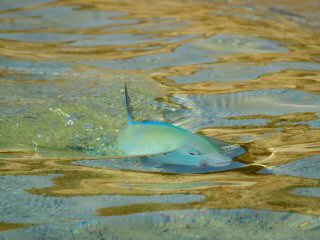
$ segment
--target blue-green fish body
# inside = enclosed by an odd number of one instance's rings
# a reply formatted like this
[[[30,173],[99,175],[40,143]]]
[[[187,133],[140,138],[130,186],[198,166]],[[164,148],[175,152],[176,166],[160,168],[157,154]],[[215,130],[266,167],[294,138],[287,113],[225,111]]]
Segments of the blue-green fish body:
[[[117,147],[128,156],[146,156],[153,155],[151,160],[164,164],[174,164],[192,166],[214,166],[219,167],[228,165],[232,162],[231,158],[223,154],[223,152],[219,146],[205,137],[193,133],[185,129],[166,123],[154,121],[133,122],[130,106],[130,100],[126,89],[126,103],[128,114],[128,126],[120,132],[117,139]]]

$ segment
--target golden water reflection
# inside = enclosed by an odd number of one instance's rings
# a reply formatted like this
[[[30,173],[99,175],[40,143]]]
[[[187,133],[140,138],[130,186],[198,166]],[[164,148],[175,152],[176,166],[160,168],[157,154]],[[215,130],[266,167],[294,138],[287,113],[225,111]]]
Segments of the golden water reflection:
[[[1,64],[0,68],[1,102],[6,114],[0,116],[1,132],[0,147],[0,175],[37,175],[60,174],[53,179],[54,186],[28,189],[29,193],[37,195],[60,196],[125,195],[140,196],[178,194],[199,194],[204,196],[204,201],[183,203],[145,203],[97,209],[97,216],[107,216],[166,210],[215,208],[220,209],[245,208],[295,212],[320,216],[320,198],[294,195],[292,190],[302,187],[320,187],[319,179],[288,176],[272,173],[272,169],[276,166],[320,154],[320,129],[310,125],[311,121],[319,121],[318,112],[308,111],[271,115],[257,114],[225,118],[231,120],[265,119],[267,124],[236,126],[215,126],[197,129],[199,133],[243,147],[247,151],[235,160],[247,165],[241,168],[218,173],[196,174],[171,174],[125,171],[77,165],[75,161],[84,159],[94,161],[107,157],[96,157],[69,147],[72,138],[80,132],[82,144],[91,128],[97,131],[88,138],[92,149],[101,143],[94,139],[107,132],[106,139],[112,139],[125,123],[120,89],[125,81],[130,83],[134,94],[158,101],[174,111],[188,108],[171,98],[180,95],[216,95],[268,89],[293,89],[310,94],[320,94],[320,69],[288,69],[259,75],[253,79],[221,82],[210,78],[200,82],[180,83],[174,81],[173,77],[190,76],[215,64],[250,64],[260,66],[281,62],[299,62],[319,64],[320,36],[317,9],[311,6],[317,1],[307,0],[302,6],[300,1],[185,1],[180,0],[146,1],[98,1],[77,0],[71,1],[51,1],[10,10],[1,10],[0,37]],[[86,22],[94,25],[78,25],[78,21],[51,21],[45,13],[54,7],[69,9],[71,13],[86,12]],[[154,117],[159,120],[167,118],[162,105],[154,107],[143,98],[136,106],[138,119]],[[70,127],[65,124],[63,116],[56,113],[57,108],[69,114],[77,112],[88,114]],[[101,19],[89,11],[116,12],[116,15]],[[0,222],[0,231],[25,226]],[[9,111],[15,107],[30,107],[30,114],[20,118],[26,110]],[[44,25],[37,20],[37,16],[48,22]],[[39,125],[45,137],[40,140]],[[269,174],[260,174],[263,169],[270,170]],[[49,104],[58,105],[48,112]],[[49,129],[43,122],[49,122],[53,129]],[[53,33],[45,41],[40,38]],[[270,5],[282,6],[270,10]],[[24,25],[23,21],[30,21],[31,25]],[[87,122],[92,123],[86,131]],[[229,43],[224,46],[220,41]]]

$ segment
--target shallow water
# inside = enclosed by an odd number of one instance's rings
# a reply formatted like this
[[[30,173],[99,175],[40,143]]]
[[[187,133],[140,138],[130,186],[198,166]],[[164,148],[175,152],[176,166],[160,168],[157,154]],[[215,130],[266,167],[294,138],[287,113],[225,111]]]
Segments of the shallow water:
[[[0,6],[0,239],[173,239],[257,239],[314,239],[320,234],[319,168],[320,138],[319,127],[320,101],[319,14],[320,6],[318,1],[248,1],[138,1],[99,1],[1,0]],[[128,85],[136,119],[164,121],[215,139],[233,160],[230,165],[221,167],[188,167],[177,164],[160,164],[161,156],[127,157],[113,146],[118,133],[126,124],[123,83]]]

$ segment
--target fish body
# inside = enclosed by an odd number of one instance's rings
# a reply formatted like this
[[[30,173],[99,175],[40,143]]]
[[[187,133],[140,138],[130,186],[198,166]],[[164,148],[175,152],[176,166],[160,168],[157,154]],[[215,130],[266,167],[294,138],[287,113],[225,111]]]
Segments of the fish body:
[[[224,154],[220,146],[214,142],[203,136],[191,132],[185,129],[166,123],[155,121],[148,121],[134,122],[130,106],[130,99],[128,95],[126,87],[125,86],[126,98],[126,103],[128,115],[128,126],[120,132],[117,138],[117,148],[129,156],[147,156],[152,155],[152,160],[163,164],[174,164],[192,166],[215,166],[219,167],[228,165],[232,162],[231,158]]]

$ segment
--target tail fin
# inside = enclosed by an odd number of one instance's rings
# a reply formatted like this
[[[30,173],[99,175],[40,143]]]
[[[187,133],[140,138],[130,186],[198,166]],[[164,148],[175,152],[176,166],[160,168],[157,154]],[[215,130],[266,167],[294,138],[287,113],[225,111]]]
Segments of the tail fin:
[[[128,126],[130,123],[131,125],[133,121],[133,117],[130,104],[130,96],[129,98],[127,87],[125,83],[125,89],[126,105],[127,112]]]

